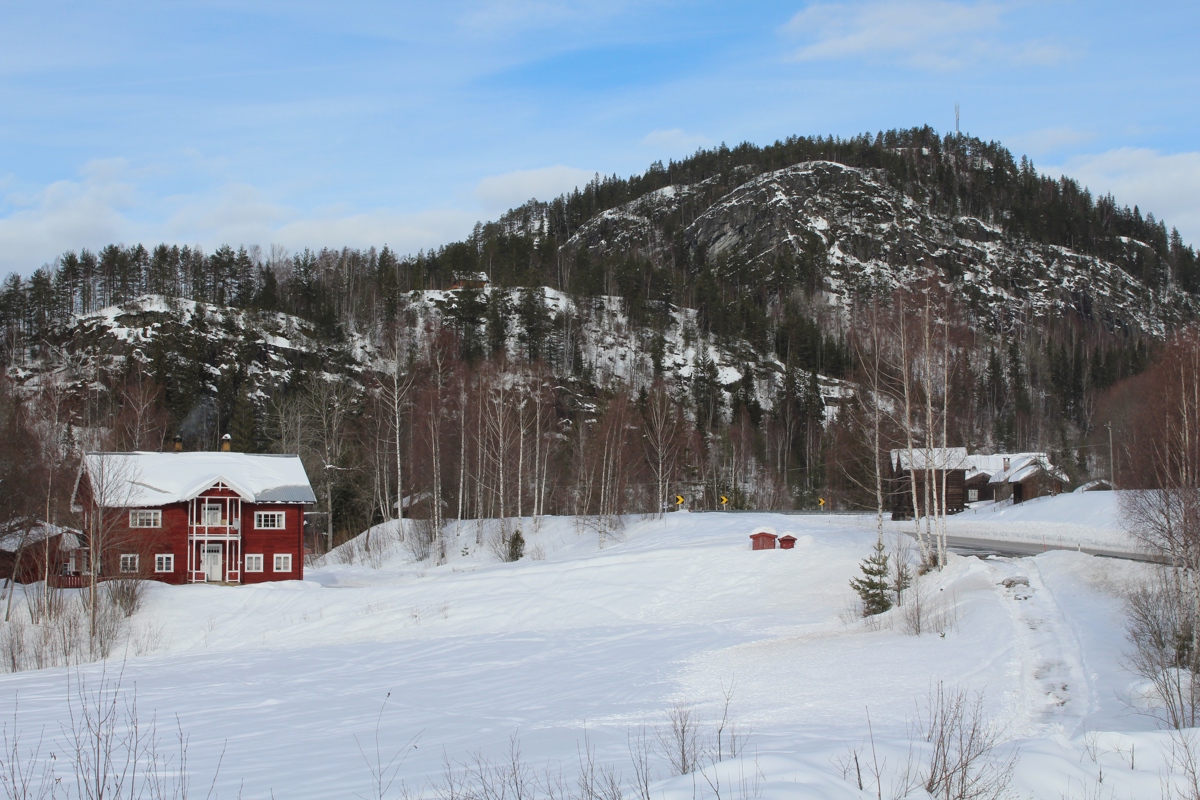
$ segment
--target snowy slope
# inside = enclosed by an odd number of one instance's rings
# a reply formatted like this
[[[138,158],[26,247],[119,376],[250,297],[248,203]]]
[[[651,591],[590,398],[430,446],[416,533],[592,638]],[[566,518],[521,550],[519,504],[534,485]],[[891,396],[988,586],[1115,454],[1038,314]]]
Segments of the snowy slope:
[[[473,752],[499,758],[518,734],[525,759],[538,770],[552,762],[572,777],[578,770],[578,747],[586,733],[601,759],[631,777],[626,734],[642,725],[656,726],[674,701],[693,703],[707,723],[719,714],[723,688],[732,687],[736,723],[752,731],[744,756],[712,773],[750,782],[741,797],[863,797],[835,763],[866,740],[868,710],[879,750],[894,769],[906,758],[909,721],[934,680],[985,692],[985,708],[1023,755],[1015,776],[1024,796],[1056,798],[1102,779],[1122,797],[1157,790],[1163,735],[1121,701],[1138,689],[1119,665],[1121,629],[1119,590],[1142,566],[1062,552],[1021,560],[953,558],[947,573],[927,578],[925,603],[942,618],[935,631],[918,637],[905,633],[900,611],[889,612],[882,627],[857,621],[846,613],[853,598],[846,585],[872,540],[872,518],[681,513],[656,521],[631,521],[619,541],[599,550],[595,535],[568,519],[546,519],[537,532],[526,522],[530,547],[545,552],[544,559],[498,564],[477,541],[473,524],[458,531],[446,566],[411,564],[397,548],[379,568],[339,563],[310,570],[306,581],[245,587],[153,587],[146,605],[133,619],[140,657],[130,649],[122,681],[136,687],[139,708],[179,722],[191,736],[190,759],[195,774],[210,776],[224,750],[217,784],[223,796],[309,798],[366,796],[369,773],[357,743],[371,740],[382,707],[379,737],[387,749],[420,735],[401,772],[415,788],[438,779],[443,759],[470,761]],[[0,676],[0,697],[10,709],[20,693],[18,725],[33,731],[67,718],[67,673],[61,669]],[[655,756],[656,798],[712,797],[712,790],[688,777],[670,778],[663,759]],[[799,536],[795,551],[749,551],[748,532],[761,523]],[[1005,589],[1001,580],[1024,576],[1030,586]],[[1135,768],[1117,750],[1136,744]],[[80,670],[95,682],[101,666]]]

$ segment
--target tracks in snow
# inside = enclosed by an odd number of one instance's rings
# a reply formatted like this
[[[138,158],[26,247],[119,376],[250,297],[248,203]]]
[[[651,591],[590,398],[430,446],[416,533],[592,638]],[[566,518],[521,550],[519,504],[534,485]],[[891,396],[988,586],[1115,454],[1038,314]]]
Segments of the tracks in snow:
[[[1083,661],[1081,645],[1073,628],[1063,613],[1052,590],[1045,582],[1034,558],[1024,558],[1013,560],[992,558],[986,561],[997,585],[997,590],[1011,618],[1018,649],[1015,668],[1017,681],[1012,714],[1013,733],[1026,735],[1075,734],[1095,705],[1094,691]]]

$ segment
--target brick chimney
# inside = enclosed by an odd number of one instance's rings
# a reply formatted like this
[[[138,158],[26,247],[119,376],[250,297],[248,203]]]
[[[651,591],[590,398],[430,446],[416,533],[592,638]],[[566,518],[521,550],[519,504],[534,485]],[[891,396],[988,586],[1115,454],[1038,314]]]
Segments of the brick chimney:
[[[174,438],[174,452],[183,452],[183,441],[181,435],[176,435]]]
[[[226,434],[221,437],[220,450],[222,452],[231,452],[231,438],[230,434]]]

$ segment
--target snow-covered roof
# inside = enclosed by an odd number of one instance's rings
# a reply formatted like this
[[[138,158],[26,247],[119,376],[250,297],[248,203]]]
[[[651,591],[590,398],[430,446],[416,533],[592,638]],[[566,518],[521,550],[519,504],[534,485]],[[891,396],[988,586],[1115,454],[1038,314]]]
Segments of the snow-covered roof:
[[[965,447],[956,448],[915,448],[910,452],[907,448],[891,450],[892,464],[899,463],[899,469],[903,471],[911,470],[913,464],[917,470],[933,469],[938,470],[947,469],[951,470],[966,469],[970,468],[970,458]]]
[[[85,455],[84,466],[92,487],[106,507],[147,507],[187,501],[196,497],[220,481],[233,490],[246,502],[263,503],[316,503],[316,498],[299,456],[221,452],[129,452],[125,453],[89,453]]]
[[[26,547],[62,533],[59,550],[77,549],[80,545],[78,535],[76,530],[39,521],[36,526],[26,531],[18,531],[10,533],[0,538],[0,551],[11,553],[16,553],[22,546]]]
[[[989,459],[1001,459],[998,470],[992,473],[989,483],[993,484],[1012,483],[1018,483],[1035,475],[1039,472],[1043,472],[1059,480],[1066,481],[1067,477],[1062,471],[1052,465],[1046,453],[1032,452],[1003,455],[992,455]],[[1008,468],[1004,470],[1004,459],[1008,459]]]
[[[936,469],[965,470],[967,481],[981,474],[990,476],[989,483],[1019,482],[1031,476],[1040,470],[1060,480],[1067,481],[1066,475],[1052,465],[1046,453],[1036,452],[1005,454],[968,454],[967,448],[915,448],[912,452],[911,462],[917,470]],[[910,453],[907,448],[891,450],[892,463],[899,465],[899,470],[906,471],[910,469]]]

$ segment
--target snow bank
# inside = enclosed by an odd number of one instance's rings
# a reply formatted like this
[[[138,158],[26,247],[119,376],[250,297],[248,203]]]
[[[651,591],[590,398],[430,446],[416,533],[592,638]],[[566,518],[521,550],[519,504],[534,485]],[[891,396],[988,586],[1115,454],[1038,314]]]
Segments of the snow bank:
[[[1137,543],[1122,526],[1119,503],[1122,492],[1099,491],[1079,494],[1067,493],[1052,497],[1035,498],[1016,505],[1009,503],[983,505],[950,517],[946,523],[950,535],[1047,544],[1051,546],[1073,548],[1078,546],[1137,552]],[[905,530],[905,524],[892,523],[897,530]]]

